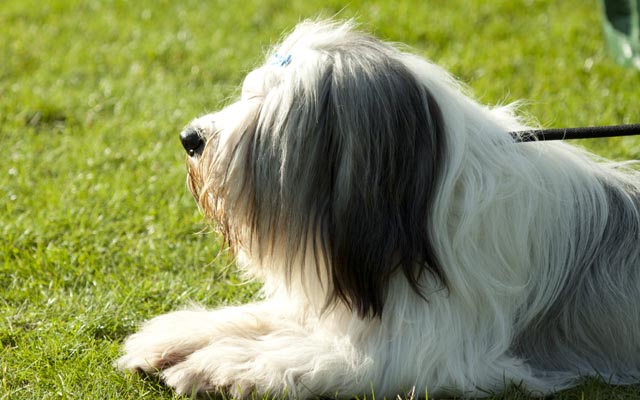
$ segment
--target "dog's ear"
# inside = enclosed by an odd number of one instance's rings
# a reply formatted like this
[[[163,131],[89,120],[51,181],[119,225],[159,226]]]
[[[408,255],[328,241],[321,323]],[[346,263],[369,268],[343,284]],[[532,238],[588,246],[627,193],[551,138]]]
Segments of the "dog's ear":
[[[368,45],[381,46],[379,42],[359,43],[359,48],[338,50],[322,56],[312,67],[296,69],[293,63],[282,85],[272,89],[266,97],[248,161],[251,193],[251,232],[261,243],[261,252],[272,252],[276,245],[285,253],[290,277],[292,269],[298,268],[309,248],[313,251],[316,268],[321,268],[319,275],[329,278],[329,302],[341,301],[361,316],[379,316],[382,312],[389,282],[396,273],[401,271],[413,289],[420,293],[420,283],[426,271],[438,282],[447,284],[433,244],[430,218],[444,151],[443,121],[438,105],[427,89],[391,51],[369,51]]]
[[[402,271],[412,288],[420,294],[420,281],[425,270],[442,283],[447,283],[433,244],[430,217],[442,159],[444,142],[442,116],[437,104],[431,95],[401,63],[393,59],[373,60],[361,60],[361,54],[351,58],[345,55],[340,70],[334,69],[330,89],[326,94],[322,115],[324,128],[317,133],[329,139],[327,159],[331,164],[319,162],[316,168],[326,168],[332,185],[330,195],[323,211],[324,239],[328,244],[334,295],[362,315],[381,315],[383,308],[388,284],[396,271]]]

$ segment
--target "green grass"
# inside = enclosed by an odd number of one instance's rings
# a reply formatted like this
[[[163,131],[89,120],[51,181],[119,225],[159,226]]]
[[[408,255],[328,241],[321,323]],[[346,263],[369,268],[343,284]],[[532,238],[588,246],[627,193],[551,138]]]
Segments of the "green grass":
[[[243,75],[259,62],[265,49],[302,18],[318,16],[356,17],[367,29],[388,40],[406,42],[422,54],[449,69],[471,87],[479,100],[490,103],[527,99],[526,111],[546,126],[573,126],[640,122],[640,72],[618,68],[607,55],[600,29],[599,11],[596,2],[538,0],[485,2],[478,0],[383,2],[356,0],[346,3],[314,0],[222,1],[136,1],[4,0],[0,6],[0,234],[0,399],[38,399],[61,398],[104,399],[172,398],[172,392],[156,381],[117,372],[111,367],[122,340],[145,318],[195,302],[211,307],[251,300],[256,286],[240,285],[229,258],[219,254],[219,238],[201,233],[205,227],[185,185],[184,158],[176,133],[193,117],[217,108],[235,94]],[[559,395],[557,399],[640,399],[640,389],[613,387],[591,380],[579,388]],[[585,145],[602,155],[617,158],[640,158],[639,138],[584,141]],[[525,399],[526,395],[513,388],[499,399]]]

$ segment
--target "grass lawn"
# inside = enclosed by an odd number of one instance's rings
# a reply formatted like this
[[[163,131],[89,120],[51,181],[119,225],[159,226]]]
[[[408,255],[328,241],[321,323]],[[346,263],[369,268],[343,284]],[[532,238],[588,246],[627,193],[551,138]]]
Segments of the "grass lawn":
[[[184,155],[176,134],[191,118],[215,109],[236,94],[243,75],[260,61],[264,49],[299,20],[319,15],[357,18],[365,28],[388,40],[405,42],[460,77],[482,102],[493,103],[527,99],[526,111],[547,127],[559,127],[640,122],[640,71],[621,69],[608,58],[601,33],[598,4],[594,1],[509,0],[383,1],[354,0],[348,3],[315,0],[215,1],[4,0],[0,5],[0,295],[0,399],[151,399],[172,398],[174,393],[155,381],[117,372],[111,364],[122,340],[147,318],[194,302],[211,307],[251,300],[256,286],[241,284],[228,257],[219,253],[219,239],[207,231],[185,185]],[[558,395],[557,399],[640,399],[640,388],[615,388],[594,380],[574,390]],[[627,138],[581,142],[601,155],[617,158],[640,158],[640,139]],[[523,399],[528,397],[514,388],[498,398]]]

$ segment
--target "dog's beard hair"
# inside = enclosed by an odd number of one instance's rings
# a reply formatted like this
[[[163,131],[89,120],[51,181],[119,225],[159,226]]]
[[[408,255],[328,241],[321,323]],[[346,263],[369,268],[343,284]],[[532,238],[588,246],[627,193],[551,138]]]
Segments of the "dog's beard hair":
[[[385,365],[367,376],[382,393],[393,394],[399,382],[434,387],[498,389],[507,379],[546,393],[574,384],[579,376],[599,374],[622,383],[639,374],[640,315],[636,304],[640,285],[638,172],[599,163],[592,155],[562,143],[517,144],[507,132],[528,129],[508,107],[489,109],[467,98],[447,73],[430,63],[350,30],[349,25],[302,24],[277,50],[279,54],[292,54],[293,62],[285,67],[266,64],[262,69],[264,87],[248,109],[236,113],[237,124],[222,145],[211,136],[199,163],[190,166],[191,186],[204,212],[215,221],[231,243],[250,258],[247,269],[265,280],[273,297],[284,286],[295,292],[300,279],[307,298],[299,303],[322,309],[333,303],[334,325],[326,329],[351,333],[364,352]],[[376,320],[350,318],[349,309],[360,317],[380,317]]]
[[[249,175],[243,165],[238,165],[240,154],[247,153],[249,144],[246,139],[255,131],[260,104],[253,104],[249,107],[241,109],[245,118],[240,119],[240,124],[233,126],[230,139],[220,146],[220,132],[216,131],[210,133],[201,158],[197,164],[187,160],[188,177],[187,184],[196,201],[207,219],[214,222],[218,232],[222,234],[225,240],[232,248],[241,247],[249,249],[253,247],[251,243],[247,243],[247,237],[244,220],[251,211],[248,204],[248,199],[251,195],[247,191]]]

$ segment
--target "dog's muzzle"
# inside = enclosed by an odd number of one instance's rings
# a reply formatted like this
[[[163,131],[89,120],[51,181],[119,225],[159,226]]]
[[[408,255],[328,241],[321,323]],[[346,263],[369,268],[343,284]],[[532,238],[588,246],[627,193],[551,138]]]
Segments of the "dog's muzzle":
[[[187,153],[191,157],[197,157],[201,155],[205,147],[206,141],[198,130],[192,127],[186,127],[180,134],[180,138],[181,142]]]

